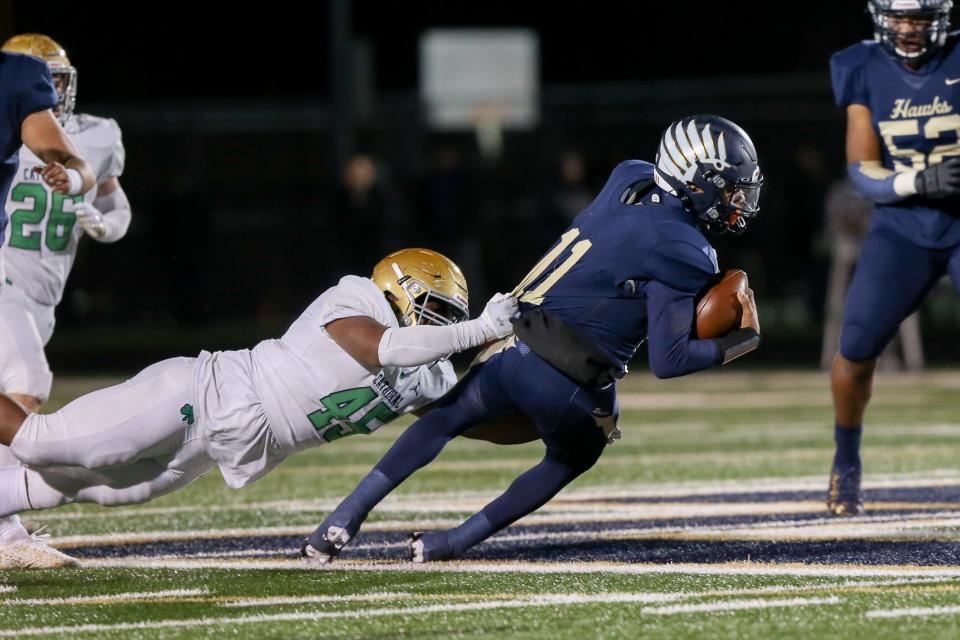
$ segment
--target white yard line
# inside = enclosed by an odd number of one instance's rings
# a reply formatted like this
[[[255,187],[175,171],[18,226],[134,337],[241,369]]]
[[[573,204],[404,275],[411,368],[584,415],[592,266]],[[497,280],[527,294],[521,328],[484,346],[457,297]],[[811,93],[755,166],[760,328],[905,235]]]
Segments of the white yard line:
[[[240,608],[270,606],[277,606],[293,604],[320,604],[358,602],[365,602],[388,601],[402,598],[406,599],[419,597],[414,594],[397,592],[396,593],[387,592],[383,593],[360,594],[343,596],[339,595],[323,596],[283,596],[254,598],[225,602],[218,606],[226,608]]]
[[[174,590],[151,592],[138,592],[57,598],[2,599],[0,599],[0,606],[45,605],[107,604],[141,600],[169,598],[180,598],[209,595],[211,593],[206,589],[189,589],[185,590]]]
[[[518,522],[519,525],[536,525],[598,523],[627,520],[656,520],[688,517],[793,514],[817,513],[823,509],[819,502],[732,503],[719,504],[707,503],[649,503],[634,505],[593,504],[587,509],[569,513],[560,509],[554,514],[543,510]],[[112,544],[131,544],[155,541],[172,541],[261,536],[297,536],[310,534],[315,527],[308,525],[281,527],[228,528],[200,530],[163,530],[101,534],[91,534],[57,537],[53,543],[60,548]],[[408,531],[420,528],[445,527],[458,524],[461,518],[393,520],[366,523],[363,531]],[[483,507],[482,503],[478,503],[476,509]]]
[[[664,484],[616,485],[602,485],[564,492],[554,499],[541,512],[560,508],[587,500],[607,500],[617,498],[660,498],[709,496],[728,493],[739,494],[757,493],[762,494],[799,491],[825,491],[825,481],[823,476],[808,476],[793,478],[764,478],[703,482],[695,481]],[[47,521],[136,517],[140,516],[266,510],[297,512],[319,511],[324,512],[331,510],[339,503],[337,499],[325,500],[286,500],[228,504],[188,505],[161,507],[86,508],[82,511],[46,512],[42,517]],[[392,496],[376,507],[379,512],[420,512],[432,510],[456,510],[447,505],[454,503],[469,505],[471,510],[478,504],[483,505],[499,492],[496,488],[488,491],[456,492],[445,493],[433,492]],[[877,476],[863,482],[866,489],[960,486],[960,475],[954,469],[931,472]]]
[[[729,575],[864,578],[870,577],[893,578],[960,578],[960,566],[914,566],[812,565],[761,563],[698,564],[690,563],[650,564],[595,562],[492,562],[458,561],[423,564],[392,562],[373,562],[339,561],[319,570],[330,571],[386,571],[442,573],[592,574],[644,575],[652,574]],[[230,570],[309,570],[297,560],[232,560],[219,558],[195,559],[178,556],[134,557],[83,560],[83,566],[87,568],[225,569]]]
[[[838,604],[843,601],[838,597],[820,598],[766,599],[740,600],[729,600],[716,602],[693,604],[685,604],[660,607],[646,607],[640,610],[644,614],[664,615],[730,611],[801,606],[824,605]]]
[[[154,531],[100,535],[89,535],[67,536],[58,538],[53,541],[54,546],[61,548],[68,548],[82,546],[113,544],[129,544],[193,540],[259,536],[300,536],[311,532],[312,528],[300,526],[294,527],[233,528],[185,531]]]
[[[17,587],[12,585],[0,585],[0,594],[8,593],[12,593],[17,591]]]
[[[723,505],[689,503],[673,504],[665,503],[645,505],[641,508],[611,511],[607,509],[562,515],[533,515],[518,522],[519,526],[591,524],[635,520],[648,521],[650,525],[587,531],[523,532],[502,534],[492,539],[498,542],[568,540],[572,539],[611,540],[664,538],[692,540],[746,540],[769,539],[781,541],[800,541],[846,539],[934,539],[948,541],[957,539],[956,528],[960,526],[960,512],[953,511],[853,518],[843,520],[827,519],[802,522],[787,520],[768,520],[751,524],[736,524],[709,526],[698,524],[670,527],[656,526],[656,521],[661,519],[706,516],[768,515],[820,512],[819,503],[750,503]],[[58,548],[67,549],[76,547],[253,537],[296,537],[310,534],[312,527],[289,527],[235,528],[200,530],[180,530],[94,535],[64,536],[53,541]],[[364,525],[365,532],[408,532],[416,529],[449,527],[459,523],[459,519],[417,519],[411,520],[374,522]],[[356,549],[386,547],[381,543],[351,547]],[[251,555],[246,549],[238,555]]]
[[[569,594],[546,595],[506,600],[490,600],[479,602],[429,605],[414,607],[368,609],[349,611],[303,612],[173,620],[165,620],[131,623],[69,625],[1,630],[0,637],[20,637],[40,635],[66,635],[134,630],[259,624],[268,622],[315,621],[334,619],[369,618],[393,616],[422,616],[426,614],[524,608],[599,604],[648,603],[656,600],[657,594],[604,593],[600,594]],[[821,599],[794,599],[791,604],[835,604],[840,598]],[[743,601],[755,608],[764,601]],[[791,606],[789,603],[769,606]],[[728,602],[727,606],[735,606],[736,602]],[[772,604],[779,601],[765,601]]]
[[[955,615],[960,614],[960,606],[943,606],[939,607],[925,607],[885,610],[873,610],[866,613],[864,617],[871,618],[890,618],[913,617],[925,617],[943,615]]]
[[[650,393],[646,392],[635,392],[617,393],[621,410],[644,411],[650,410],[743,409],[759,409],[793,407],[832,407],[832,400],[829,390],[817,391],[804,390],[798,391],[783,390],[757,391],[749,391],[733,394],[726,391],[701,391],[682,390],[676,391]],[[875,394],[873,399],[874,405],[896,406],[921,405],[929,401],[929,394],[903,391],[894,394]]]
[[[635,594],[639,597],[649,598],[649,602],[672,602],[707,598],[814,592],[911,585],[945,582],[945,578],[899,578],[890,580],[852,581],[796,586],[789,585],[702,591]],[[322,604],[346,602],[387,600],[399,598],[412,599],[429,597],[439,599],[459,597],[480,597],[475,594],[438,594],[427,596],[421,594],[399,593],[375,593],[369,594],[342,596],[280,596],[248,599],[222,603],[221,607],[228,608],[278,606],[298,604]]]
[[[851,523],[832,521],[820,524],[804,523],[791,526],[766,526],[723,528],[705,528],[701,530],[691,530],[690,535],[696,538],[713,539],[718,536],[724,539],[752,539],[782,541],[803,540],[867,539],[893,537],[901,538],[910,537],[921,539],[934,538],[955,541],[960,535],[960,518],[955,517],[935,518],[928,517],[914,520],[904,518],[898,522],[872,523]],[[945,531],[932,534],[930,529],[939,527],[952,528],[952,535]]]

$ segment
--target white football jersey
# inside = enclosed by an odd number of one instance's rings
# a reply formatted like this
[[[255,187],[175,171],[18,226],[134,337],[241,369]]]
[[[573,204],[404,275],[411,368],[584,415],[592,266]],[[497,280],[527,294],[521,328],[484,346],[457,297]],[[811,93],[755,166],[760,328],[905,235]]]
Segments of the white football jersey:
[[[0,257],[4,265],[6,278],[40,304],[54,306],[59,303],[75,257],[78,242],[85,232],[75,223],[74,204],[81,201],[94,202],[98,187],[81,196],[67,196],[55,192],[32,170],[45,164],[25,146],[19,150],[19,170],[10,188],[5,206],[9,221]],[[115,120],[77,113],[66,122],[64,129],[80,153],[95,173],[97,185],[122,174],[125,158],[120,129]]]
[[[324,327],[335,319],[365,315],[388,327],[400,326],[382,291],[370,279],[347,275],[316,299],[280,339],[265,340],[250,350],[202,353],[197,364],[197,420],[206,439],[208,452],[217,462],[228,485],[237,488],[255,480],[296,451],[315,447],[349,435],[370,433],[400,415],[421,407],[444,395],[456,383],[456,375],[449,361],[409,368],[389,367],[371,370],[361,365],[335,343]]]

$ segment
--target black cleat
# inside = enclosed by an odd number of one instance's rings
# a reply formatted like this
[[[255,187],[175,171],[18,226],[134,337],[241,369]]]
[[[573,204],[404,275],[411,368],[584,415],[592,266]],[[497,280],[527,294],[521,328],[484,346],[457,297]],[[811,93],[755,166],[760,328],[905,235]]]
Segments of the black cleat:
[[[826,503],[828,510],[832,515],[845,517],[865,515],[861,485],[862,469],[860,463],[844,468],[832,467]]]

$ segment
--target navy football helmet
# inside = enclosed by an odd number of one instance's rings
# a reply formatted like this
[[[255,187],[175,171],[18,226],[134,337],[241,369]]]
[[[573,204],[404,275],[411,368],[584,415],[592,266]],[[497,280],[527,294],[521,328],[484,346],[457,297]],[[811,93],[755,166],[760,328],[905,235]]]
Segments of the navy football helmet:
[[[953,0],[868,0],[868,10],[872,18],[875,38],[889,54],[899,61],[919,65],[934,55],[945,43],[950,27],[950,14],[953,4]]]
[[[659,187],[679,198],[687,210],[696,216],[704,228],[719,233],[728,231],[738,234],[745,230],[748,222],[759,213],[759,197],[763,179],[754,145],[747,133],[737,125],[721,116],[699,115],[685,118],[671,123],[662,136],[656,159],[655,180]]]

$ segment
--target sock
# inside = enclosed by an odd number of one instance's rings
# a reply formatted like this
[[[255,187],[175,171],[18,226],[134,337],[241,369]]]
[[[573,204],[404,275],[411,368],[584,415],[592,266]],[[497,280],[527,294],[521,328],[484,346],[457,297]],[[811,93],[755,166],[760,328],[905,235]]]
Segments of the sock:
[[[33,470],[22,467],[6,467],[0,469],[0,519],[25,511],[47,509],[62,505],[69,501],[66,496],[46,483],[40,474]]]
[[[27,537],[29,534],[23,526],[18,516],[14,515],[0,519],[0,545],[5,544]],[[18,461],[7,446],[0,444],[0,468],[7,467],[15,467],[20,466]]]
[[[338,505],[334,512],[330,514],[309,538],[310,543],[318,549],[329,526],[335,526],[344,528],[351,539],[355,537],[371,509],[375,506],[398,484],[391,481],[379,471],[374,469],[361,481],[353,492]]]
[[[496,530],[482,510],[474,515],[457,527],[447,532],[446,542],[450,556],[442,557],[444,549],[437,549],[436,554],[441,560],[450,557],[458,557],[470,548],[492,535]],[[429,561],[435,555],[429,552],[428,535],[424,535],[425,555]]]
[[[835,425],[835,432],[836,452],[833,465],[844,468],[860,465],[860,446],[863,429],[862,424],[852,428]]]
[[[0,518],[0,545],[8,544],[16,540],[28,537],[29,534],[20,521],[19,516],[13,515],[5,518]]]
[[[0,468],[0,517],[7,517],[31,509],[26,496],[25,475],[26,470],[22,467],[10,466]]]

